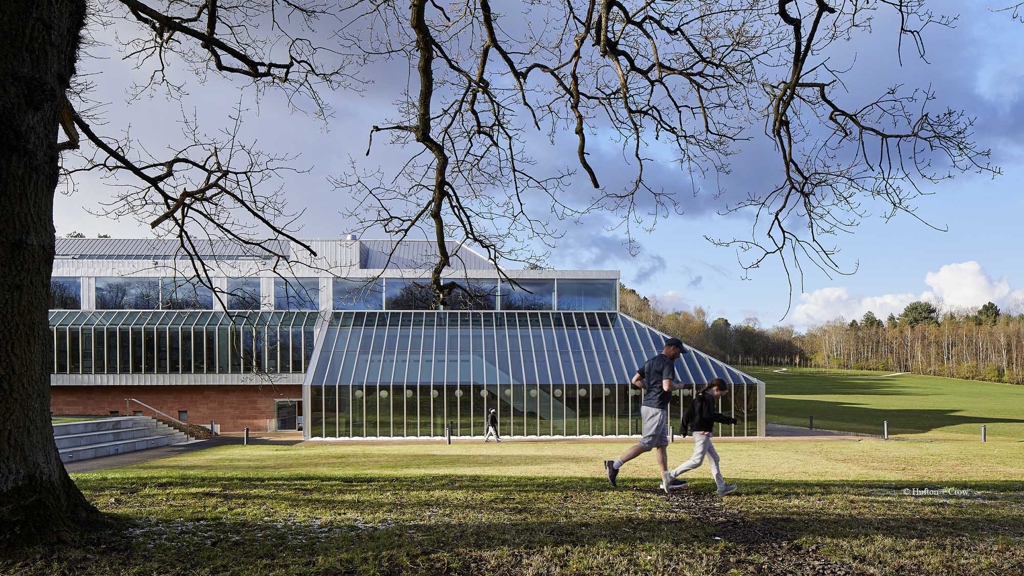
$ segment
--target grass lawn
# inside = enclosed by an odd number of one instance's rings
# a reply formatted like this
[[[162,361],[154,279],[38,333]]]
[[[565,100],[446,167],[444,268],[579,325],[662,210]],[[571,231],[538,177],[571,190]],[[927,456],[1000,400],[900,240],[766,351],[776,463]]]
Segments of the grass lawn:
[[[51,418],[52,424],[62,424],[80,422],[99,420],[105,419],[105,417],[95,416],[96,417],[84,416],[57,416]]]
[[[669,495],[658,492],[654,456],[645,455],[624,467],[616,490],[603,477],[601,461],[619,454],[630,443],[483,443],[375,445],[226,446],[110,471],[75,475],[75,480],[92,502],[116,522],[114,529],[88,533],[72,544],[55,549],[35,548],[0,558],[0,574],[900,574],[1018,574],[1024,571],[1024,443],[1003,440],[983,444],[968,441],[886,442],[870,439],[857,442],[720,442],[718,447],[727,480],[740,483],[740,492],[724,499],[714,496],[707,464],[690,477],[692,488]],[[670,465],[689,456],[689,441],[669,446]],[[914,490],[937,490],[921,497]]]
[[[883,421],[889,421],[889,434],[929,438],[980,438],[980,426],[985,423],[989,438],[1024,440],[1024,386],[913,375],[886,376],[884,372],[847,371],[831,372],[791,369],[779,374],[770,369],[748,367],[743,370],[766,382],[766,418],[768,422],[808,427],[808,416],[813,415],[816,428],[882,435]]]

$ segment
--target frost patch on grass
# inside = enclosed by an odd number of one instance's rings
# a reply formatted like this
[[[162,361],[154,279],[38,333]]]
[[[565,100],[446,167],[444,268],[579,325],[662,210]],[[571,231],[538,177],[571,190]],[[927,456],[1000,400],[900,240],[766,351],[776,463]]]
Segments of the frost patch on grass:
[[[361,532],[388,529],[394,526],[393,522],[372,522],[356,521],[351,524],[340,524],[314,521],[305,521],[289,518],[278,520],[266,517],[261,520],[247,522],[244,532],[240,532],[237,526],[226,522],[211,520],[160,520],[149,518],[141,518],[134,521],[134,526],[126,531],[131,539],[143,542],[150,548],[160,544],[182,544],[187,545],[217,543],[241,544],[246,541],[269,541],[294,543],[325,540]]]

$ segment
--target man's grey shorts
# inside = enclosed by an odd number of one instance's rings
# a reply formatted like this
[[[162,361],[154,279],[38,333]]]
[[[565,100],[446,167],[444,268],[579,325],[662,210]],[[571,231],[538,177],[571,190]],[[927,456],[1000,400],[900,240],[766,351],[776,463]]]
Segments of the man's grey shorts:
[[[649,449],[668,445],[667,434],[667,421],[668,419],[667,410],[645,406],[641,406],[640,409],[642,421],[642,437],[639,444]]]

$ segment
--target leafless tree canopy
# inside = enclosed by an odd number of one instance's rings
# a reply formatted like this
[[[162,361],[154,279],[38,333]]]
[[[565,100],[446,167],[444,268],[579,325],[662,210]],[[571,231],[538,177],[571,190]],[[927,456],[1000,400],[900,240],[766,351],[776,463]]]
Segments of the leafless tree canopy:
[[[370,129],[366,154],[332,179],[333,185],[356,198],[353,216],[365,230],[383,231],[398,238],[426,234],[435,238],[440,257],[433,270],[432,287],[445,299],[457,287],[441,278],[451,259],[445,240],[470,241],[497,261],[534,261],[523,245],[557,241],[561,222],[595,210],[615,214],[629,235],[683,209],[692,193],[719,194],[719,181],[744,142],[768,139],[776,153],[776,169],[724,212],[749,211],[756,215],[749,238],[710,238],[713,243],[737,248],[743,268],[756,268],[768,258],[779,257],[790,272],[809,260],[826,272],[842,272],[834,237],[855,227],[871,207],[887,214],[910,213],[929,185],[964,171],[998,173],[972,135],[972,119],[961,111],[943,108],[928,88],[896,86],[872,98],[848,91],[843,79],[851,70],[834,68],[828,59],[835,43],[851,39],[870,41],[872,19],[882,14],[900,21],[900,54],[925,58],[924,29],[954,24],[953,18],[933,15],[923,0],[684,0],[677,2],[614,0],[537,0],[519,3],[352,0],[102,0],[94,14],[99,21],[132,22],[137,32],[124,46],[134,62],[152,73],[141,91],[161,89],[174,96],[185,90],[165,73],[171,58],[186,63],[200,80],[213,73],[239,78],[257,92],[283,90],[294,108],[331,120],[326,91],[342,91],[358,98],[359,86],[384,66],[405,66],[410,76],[407,91],[396,91],[394,112]],[[84,100],[72,96],[65,122],[66,148],[79,148],[83,162],[67,162],[68,170],[100,170],[133,178],[109,210],[143,215],[161,232],[177,236],[188,250],[196,234],[224,236],[253,244],[267,236],[292,238],[280,175],[292,159],[259,151],[238,139],[241,108],[215,138],[193,123],[185,123],[184,145],[165,154],[150,154],[129,136],[101,135],[79,110]],[[651,183],[650,170],[667,157],[677,160],[682,186],[667,190]],[[594,149],[611,141],[623,148],[622,161],[613,164],[592,162]],[[551,151],[567,145],[575,148],[575,159],[559,165]],[[397,164],[374,161],[384,145],[404,160]],[[577,197],[573,183],[591,186],[591,197]]]
[[[1018,3],[1002,8],[996,11],[1010,13],[1014,19],[1024,22],[1024,2],[1018,2]]]

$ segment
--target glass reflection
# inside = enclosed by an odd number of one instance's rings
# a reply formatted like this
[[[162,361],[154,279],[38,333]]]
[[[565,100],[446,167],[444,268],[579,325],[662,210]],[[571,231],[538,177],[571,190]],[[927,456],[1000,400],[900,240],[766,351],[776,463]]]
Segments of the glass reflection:
[[[382,280],[333,278],[333,310],[381,310],[384,305],[384,289]]]
[[[501,310],[554,310],[555,280],[519,280],[515,283],[502,282]]]
[[[160,283],[158,278],[135,278],[101,277],[96,279],[96,308],[100,310],[132,309],[137,310],[156,310],[159,306]]]
[[[559,279],[557,290],[558,297],[557,308],[563,310],[612,311],[616,310],[616,302],[617,280],[569,280]]]
[[[232,310],[259,310],[261,307],[261,301],[260,278],[229,278],[227,282],[227,288],[228,292],[226,301],[227,309]]]
[[[275,310],[317,310],[319,306],[319,278],[274,278],[275,300]]]
[[[50,309],[81,309],[81,278],[71,278],[53,277],[50,283],[50,292],[51,298]]]

